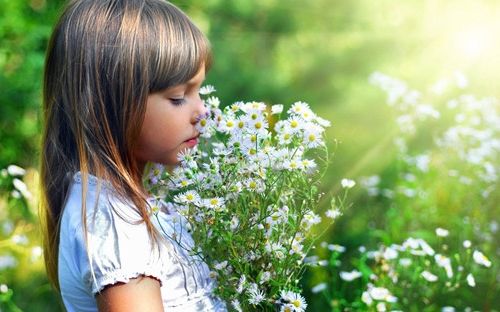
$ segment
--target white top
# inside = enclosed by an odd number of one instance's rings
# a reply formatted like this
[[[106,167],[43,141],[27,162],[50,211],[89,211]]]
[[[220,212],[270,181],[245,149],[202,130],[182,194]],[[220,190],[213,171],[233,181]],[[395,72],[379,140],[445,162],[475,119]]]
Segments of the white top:
[[[106,286],[119,282],[126,282],[141,275],[153,277],[160,281],[164,311],[227,311],[226,305],[211,294],[215,284],[209,277],[209,270],[205,263],[190,255],[186,249],[193,248],[192,236],[187,232],[185,219],[174,211],[167,211],[165,204],[152,220],[164,239],[158,248],[152,248],[145,223],[134,224],[133,221],[140,221],[140,217],[130,204],[118,198],[110,184],[103,182],[97,200],[97,177],[89,176],[86,201],[87,217],[87,245],[82,230],[82,216],[81,212],[82,194],[81,176],[78,172],[73,178],[73,182],[70,187],[61,222],[58,265],[58,275],[63,302],[68,312],[79,311],[98,311],[94,295]]]

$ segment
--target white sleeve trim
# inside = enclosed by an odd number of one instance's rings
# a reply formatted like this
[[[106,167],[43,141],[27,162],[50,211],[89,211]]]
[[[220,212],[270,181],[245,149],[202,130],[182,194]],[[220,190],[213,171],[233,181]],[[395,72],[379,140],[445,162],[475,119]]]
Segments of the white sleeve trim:
[[[92,291],[94,295],[98,293],[107,286],[112,285],[118,283],[128,283],[132,279],[136,278],[140,276],[152,277],[160,282],[160,287],[165,284],[164,278],[165,274],[156,267],[150,266],[142,270],[132,271],[124,269],[118,269],[112,272],[108,272],[104,275],[94,280],[91,275]]]

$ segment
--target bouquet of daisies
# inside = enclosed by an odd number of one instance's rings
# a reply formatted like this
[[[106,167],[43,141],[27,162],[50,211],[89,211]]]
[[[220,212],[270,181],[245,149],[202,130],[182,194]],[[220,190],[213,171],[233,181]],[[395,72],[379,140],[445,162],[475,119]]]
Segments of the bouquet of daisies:
[[[324,131],[331,123],[317,116],[306,103],[298,102],[293,104],[283,120],[283,105],[274,105],[270,108],[259,102],[238,102],[221,110],[218,97],[210,96],[205,101],[209,114],[201,117],[197,126],[201,134],[199,147],[179,155],[180,165],[169,173],[156,166],[151,172],[148,181],[153,194],[176,206],[177,211],[187,219],[195,244],[192,253],[200,256],[208,265],[211,270],[211,277],[217,280],[216,294],[228,302],[235,311],[304,311],[307,305],[300,293],[299,279],[308,264],[305,257],[318,235],[312,235],[312,226],[321,222],[318,211],[322,197],[318,190],[318,183],[325,168],[319,170],[318,163],[327,163],[328,153],[324,140]],[[342,203],[332,201],[333,205],[325,214],[332,220],[339,216]],[[211,86],[202,88],[200,93],[208,94],[215,90]]]

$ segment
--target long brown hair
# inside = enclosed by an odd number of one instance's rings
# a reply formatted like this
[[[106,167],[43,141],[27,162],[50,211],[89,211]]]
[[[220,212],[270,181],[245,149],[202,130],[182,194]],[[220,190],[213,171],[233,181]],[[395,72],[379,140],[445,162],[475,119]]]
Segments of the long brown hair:
[[[193,77],[202,65],[209,66],[211,59],[210,47],[206,38],[181,10],[164,0],[81,0],[70,2],[56,25],[49,43],[45,67],[43,97],[44,130],[42,144],[41,167],[41,218],[44,235],[44,253],[47,272],[52,283],[58,290],[57,265],[59,238],[59,225],[71,179],[67,178],[80,170],[83,180],[82,219],[86,231],[86,185],[89,173],[110,182],[120,196],[132,201],[145,224],[151,237],[156,241],[158,235],[150,219],[141,183],[142,174],[134,154],[134,147],[140,132],[145,113],[147,96],[154,92],[186,82]]]

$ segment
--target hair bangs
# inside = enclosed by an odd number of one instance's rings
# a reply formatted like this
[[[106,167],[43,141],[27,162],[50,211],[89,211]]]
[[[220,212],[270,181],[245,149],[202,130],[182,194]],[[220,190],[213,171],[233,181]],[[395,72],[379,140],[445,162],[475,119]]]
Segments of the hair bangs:
[[[187,82],[197,73],[202,65],[206,69],[210,68],[212,60],[211,50],[209,41],[205,36],[189,19],[184,13],[172,4],[165,2],[159,3],[158,12],[144,12],[149,21],[148,26],[153,28],[155,31],[148,31],[150,37],[146,40],[150,42],[151,56],[149,59],[150,65],[149,79],[150,85],[149,91],[152,93]]]

